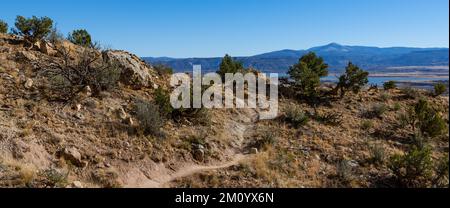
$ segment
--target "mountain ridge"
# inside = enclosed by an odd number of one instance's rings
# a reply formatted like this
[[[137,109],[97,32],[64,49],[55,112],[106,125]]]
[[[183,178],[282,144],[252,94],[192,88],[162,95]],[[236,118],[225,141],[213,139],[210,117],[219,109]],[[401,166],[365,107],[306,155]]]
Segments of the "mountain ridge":
[[[283,73],[287,71],[290,66],[296,63],[301,56],[309,52],[314,52],[323,57],[330,66],[330,71],[340,71],[344,69],[346,64],[350,61],[361,66],[369,70],[383,70],[390,67],[409,66],[449,66],[449,49],[437,47],[428,48],[406,47],[385,47],[363,46],[349,46],[336,43],[331,43],[323,46],[314,47],[303,50],[286,49],[259,54],[252,56],[248,56],[236,57],[235,59],[242,62],[245,67],[252,67],[265,72],[276,72]],[[175,71],[190,71],[193,64],[201,64],[204,71],[213,71],[217,70],[222,57],[201,58],[197,58],[143,57],[144,60],[152,64],[164,64],[174,68]]]

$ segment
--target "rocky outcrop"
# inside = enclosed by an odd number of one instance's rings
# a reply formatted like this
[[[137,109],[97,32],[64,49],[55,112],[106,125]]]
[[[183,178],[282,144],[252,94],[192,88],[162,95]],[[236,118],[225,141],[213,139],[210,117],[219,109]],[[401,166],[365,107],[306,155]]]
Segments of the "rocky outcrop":
[[[138,57],[136,55],[123,51],[114,50],[111,50],[103,52],[103,57],[104,61],[111,63],[117,63],[122,70],[121,82],[125,84],[129,85],[136,89],[147,87],[154,87],[154,79],[156,78],[156,74],[154,70]]]

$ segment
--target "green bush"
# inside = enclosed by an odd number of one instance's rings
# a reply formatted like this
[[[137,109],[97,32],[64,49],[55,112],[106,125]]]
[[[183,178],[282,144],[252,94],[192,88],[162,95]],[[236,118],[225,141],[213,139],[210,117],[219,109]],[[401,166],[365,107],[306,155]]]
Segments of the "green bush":
[[[439,96],[443,94],[447,91],[447,87],[446,85],[442,83],[437,83],[439,84],[434,85],[434,94],[435,96]]]
[[[361,129],[364,130],[369,130],[373,128],[373,122],[369,120],[364,120],[361,124]]]
[[[160,88],[157,89],[154,94],[154,100],[157,106],[158,104],[162,116],[168,117],[171,116],[171,115],[174,110],[170,102],[170,94],[166,91],[160,87]]]
[[[315,53],[311,52],[301,57],[298,63],[290,67],[288,73],[295,82],[295,86],[298,87],[300,92],[309,97],[316,97],[318,94],[317,88],[320,86],[320,78],[328,75],[328,66],[321,57],[317,57]]]
[[[368,77],[369,73],[361,69],[357,66],[349,62],[348,66],[346,67],[346,71],[344,75],[340,76],[339,81],[335,90],[338,91],[339,89],[341,93],[341,97],[345,96],[346,92],[350,90],[355,93],[358,93],[361,89],[363,87],[368,83]]]
[[[47,17],[43,17],[39,18],[35,16],[34,16],[30,18],[26,18],[22,16],[17,16],[15,23],[15,29],[13,29],[13,33],[17,35],[23,36],[25,39],[29,44],[33,44],[40,40],[44,39],[51,31],[53,26],[53,20]]]
[[[285,121],[286,121],[297,127],[305,125],[309,122],[309,118],[301,109],[301,108],[296,105],[291,105],[287,107],[285,111]]]
[[[405,98],[410,99],[416,99],[420,94],[417,90],[410,87],[406,87],[401,89],[401,93],[403,94]]]
[[[159,112],[158,106],[155,105],[149,102],[141,100],[139,100],[135,103],[135,107],[134,112],[138,121],[139,121],[140,127],[142,132],[146,135],[151,135],[155,136],[160,135],[161,132],[160,129],[163,125],[163,120]]]
[[[430,148],[424,148],[422,149],[414,148],[405,155],[395,155],[391,157],[389,167],[393,172],[397,179],[404,185],[411,187],[425,187],[431,178],[433,174],[433,165]]]
[[[444,155],[439,161],[436,168],[435,173],[436,176],[434,182],[435,180],[435,184],[439,187],[444,187],[448,188],[449,184],[449,158],[448,154],[446,155]]]
[[[74,30],[73,32],[69,33],[68,38],[69,41],[77,45],[79,45],[85,47],[92,47],[93,45],[91,36],[86,29],[80,29],[78,30]]]
[[[0,34],[3,33],[7,33],[8,31],[8,24],[2,20],[0,20]]]
[[[387,81],[389,82],[385,82],[383,85],[384,89],[387,90],[395,89],[397,86],[395,81]]]
[[[430,107],[428,102],[424,100],[420,100],[414,107],[414,111],[415,115],[411,115],[417,119],[417,125],[421,132],[426,135],[431,137],[435,137],[443,134],[446,133],[447,127],[445,120],[442,117],[435,109]]]

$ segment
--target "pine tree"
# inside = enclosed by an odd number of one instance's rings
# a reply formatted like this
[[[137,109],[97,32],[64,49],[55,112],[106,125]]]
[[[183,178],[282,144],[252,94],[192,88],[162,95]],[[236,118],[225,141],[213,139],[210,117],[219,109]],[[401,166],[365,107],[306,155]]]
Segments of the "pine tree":
[[[315,53],[311,52],[301,57],[298,63],[290,67],[288,73],[292,79],[296,82],[296,86],[301,90],[304,95],[311,97],[317,96],[317,89],[320,85],[320,78],[328,75],[328,66],[321,57],[317,57]]]
[[[341,77],[340,75],[339,81],[336,88],[335,89],[335,93],[337,93],[339,89],[341,93],[341,97],[345,96],[345,94],[348,90],[352,90],[354,93],[358,93],[364,85],[365,86],[368,82],[368,77],[369,73],[361,69],[357,66],[349,62],[348,66],[346,68],[346,72]]]

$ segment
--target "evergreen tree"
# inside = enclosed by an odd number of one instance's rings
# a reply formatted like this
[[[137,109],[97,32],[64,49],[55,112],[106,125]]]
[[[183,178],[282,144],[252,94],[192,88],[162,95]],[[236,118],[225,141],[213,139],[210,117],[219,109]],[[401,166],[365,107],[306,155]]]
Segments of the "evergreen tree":
[[[44,39],[51,31],[53,26],[53,20],[47,17],[43,17],[39,18],[35,16],[31,18],[26,18],[22,16],[17,16],[15,24],[16,29],[12,29],[14,34],[23,36],[28,43],[33,44],[40,40]]]
[[[2,20],[0,20],[0,34],[3,33],[7,33],[8,29],[8,24]]]
[[[224,58],[222,60],[219,71],[217,73],[223,77],[221,78],[225,78],[225,74],[229,73],[234,74],[238,72],[243,69],[243,67],[242,63],[235,61],[234,61],[232,57],[227,54],[226,54]]]
[[[317,96],[317,89],[320,85],[320,78],[328,75],[328,66],[321,57],[317,57],[315,53],[311,52],[301,57],[298,63],[290,67],[288,73],[292,79],[296,82],[296,86],[301,90],[304,95],[311,97]]]
[[[69,34],[68,39],[68,40],[77,45],[83,46],[86,47],[92,47],[93,45],[92,41],[91,36],[85,29],[81,29],[79,30],[75,30],[71,33]]]
[[[357,66],[349,62],[348,66],[346,68],[346,72],[341,77],[340,75],[339,81],[336,88],[335,89],[336,94],[339,89],[341,93],[341,97],[345,96],[345,94],[348,90],[352,90],[354,93],[358,93],[364,85],[365,86],[368,82],[368,77],[369,73],[361,69]]]

